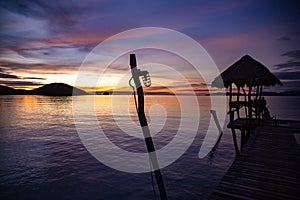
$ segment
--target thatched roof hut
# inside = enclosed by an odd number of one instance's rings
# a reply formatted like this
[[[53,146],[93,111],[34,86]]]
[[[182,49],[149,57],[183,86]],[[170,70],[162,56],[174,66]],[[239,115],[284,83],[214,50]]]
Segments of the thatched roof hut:
[[[263,86],[272,86],[277,84],[283,86],[282,82],[274,75],[268,70],[268,68],[248,55],[245,55],[240,59],[233,64],[218,76],[215,79],[212,83],[212,86],[220,88],[224,87],[229,88],[229,103],[230,123],[233,123],[235,119],[235,113],[237,113],[237,119],[241,119],[240,113],[240,109],[244,107],[245,111],[246,118],[252,119],[253,111],[256,118],[262,118],[263,113],[262,112],[265,108],[266,103],[262,96],[262,90]],[[244,96],[244,100],[239,99],[242,94]],[[243,94],[239,92],[242,90]]]
[[[282,86],[283,85],[281,81],[274,75],[268,70],[268,68],[248,55],[245,55],[239,60],[233,64],[229,67],[217,77],[215,79],[212,83],[212,86],[215,87],[221,88],[225,86],[227,89],[233,82],[236,86],[240,87],[248,86],[256,86],[260,85],[267,86],[272,86],[278,84]],[[224,85],[220,84],[223,79],[223,81]]]
[[[269,111],[266,106],[266,100],[262,96],[262,92],[263,86],[283,85],[279,79],[268,70],[268,68],[248,55],[245,55],[229,67],[217,77],[215,79],[212,83],[213,87],[223,88],[224,87],[229,88],[229,121],[228,128],[231,128],[235,149],[238,154],[239,151],[236,138],[235,128],[241,130],[241,150],[246,142],[254,128],[258,125],[261,119],[270,119],[271,117]],[[244,96],[244,100],[240,99],[240,95]],[[245,110],[242,112],[239,110]]]

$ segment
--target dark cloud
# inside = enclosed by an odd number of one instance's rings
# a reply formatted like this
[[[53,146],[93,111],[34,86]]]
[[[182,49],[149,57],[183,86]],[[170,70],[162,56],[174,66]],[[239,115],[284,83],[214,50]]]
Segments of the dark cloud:
[[[0,78],[6,78],[15,79],[19,79],[19,77],[15,75],[10,74],[0,73]]]
[[[152,86],[147,88],[145,88],[149,91],[153,91],[156,90],[154,91],[161,90],[167,89],[172,87],[166,86]]]
[[[300,50],[291,50],[293,51],[289,51],[283,54],[281,54],[281,56],[285,56],[291,58],[291,59],[295,59],[300,60]]]
[[[153,86],[145,88],[145,93],[147,94],[151,93],[152,94],[162,94],[160,95],[169,94],[174,94],[174,93],[171,89],[171,88],[163,86]]]
[[[45,64],[54,65],[52,64],[58,65],[62,64],[63,65],[80,65],[82,61],[83,61],[87,54],[85,47],[84,47],[80,45],[70,45],[72,46],[60,47],[54,47],[38,49],[28,50],[22,50],[18,51],[19,55],[21,55],[24,57],[29,58],[33,58],[38,59],[44,61]]]
[[[275,69],[279,69],[285,71],[296,71],[300,70],[300,50],[293,50],[285,53],[281,54],[281,56],[286,57],[290,58],[289,59],[287,62],[275,65],[274,67]]]
[[[282,82],[283,84],[283,88],[282,86],[278,86],[278,85],[271,88],[270,89],[270,90],[277,91],[296,91],[298,90],[299,92],[300,84],[300,80],[286,80],[288,81],[283,80]]]
[[[35,77],[24,77],[18,76],[10,73],[4,72],[6,71],[1,68],[0,69],[0,79],[20,79],[25,80],[23,79],[27,80],[25,79],[34,80],[46,80],[45,78]]]
[[[300,50],[293,50],[282,54],[280,55],[288,58],[287,62],[275,65],[274,68],[280,70],[279,72],[275,72],[275,74],[279,79],[283,80],[284,87],[286,91],[292,90],[299,89],[300,77]]]
[[[208,83],[202,82],[198,84],[200,84],[200,86],[211,86],[211,83]]]
[[[210,90],[206,89],[194,89],[195,92],[208,92]]]
[[[204,83],[191,83],[190,86],[193,87],[201,87],[202,85],[202,87],[207,85]],[[188,84],[187,85],[188,87]]]
[[[287,36],[283,36],[279,38],[276,40],[282,42],[289,41],[291,40],[291,38]]]
[[[281,69],[290,71],[299,70],[300,68],[300,61],[288,61],[288,62],[280,64],[275,65],[274,68],[277,69]]]
[[[29,64],[11,63],[13,62],[7,63],[1,63],[0,61],[0,65],[7,67],[10,70],[15,72],[16,73],[20,72],[24,73],[39,74],[70,74],[75,72],[73,71],[78,71],[79,67],[78,65],[57,65],[37,64]]]
[[[20,1],[0,1],[0,37],[1,39],[0,48],[13,48],[39,46],[47,44],[42,41],[45,40],[52,40],[56,38],[62,41],[65,35],[76,32],[73,27],[76,23],[69,11],[67,6],[65,7],[58,6],[58,2],[36,1],[38,0],[28,1],[18,0]]]
[[[23,79],[27,79],[36,80],[47,80],[45,78],[33,77],[23,77]]]
[[[11,13],[14,14],[15,18],[19,17],[30,18],[35,20],[39,20],[44,21],[52,26],[44,27],[50,29],[48,30],[52,30],[56,35],[58,30],[67,30],[71,28],[71,26],[75,24],[75,20],[73,19],[69,9],[67,5],[63,6],[57,6],[57,2],[51,2],[39,0],[28,1],[24,0],[20,0],[18,1],[9,1],[1,2],[2,9],[6,10]]]
[[[296,71],[298,72],[276,72],[275,74],[279,79],[288,80],[300,80],[300,71]]]
[[[2,84],[8,86],[17,86],[21,87],[24,86],[22,87],[33,86],[37,86],[44,85],[44,84],[39,82],[25,81],[6,81],[0,80],[0,84]]]

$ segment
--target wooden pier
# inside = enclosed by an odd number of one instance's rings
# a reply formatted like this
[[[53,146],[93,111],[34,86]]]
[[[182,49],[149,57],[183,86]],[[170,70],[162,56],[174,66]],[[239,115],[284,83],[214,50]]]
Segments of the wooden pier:
[[[294,199],[300,199],[300,147],[299,143],[300,129],[300,122],[295,121],[277,120],[278,126],[274,127],[274,126],[263,125],[256,128],[241,152],[216,188],[211,195],[209,199]]]

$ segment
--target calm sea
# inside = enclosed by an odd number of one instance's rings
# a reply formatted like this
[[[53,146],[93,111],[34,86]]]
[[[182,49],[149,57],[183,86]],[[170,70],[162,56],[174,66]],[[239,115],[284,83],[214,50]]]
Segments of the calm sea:
[[[75,125],[72,108],[72,97],[17,96],[0,96],[0,199],[160,199],[154,178],[152,182],[151,173],[128,173],[119,171],[106,166],[93,157],[86,149],[79,138]],[[210,117],[210,97],[201,95],[198,99],[200,106],[201,117],[197,134],[192,144],[184,154],[175,162],[161,170],[169,199],[206,199],[230,166],[234,158],[234,150],[230,132],[225,128],[221,142],[215,152],[202,159],[198,157],[199,150],[207,130]],[[146,108],[150,129],[157,132],[153,139],[157,149],[162,148],[172,140],[180,122],[180,110],[175,96],[147,96],[146,101]],[[104,129],[107,136],[114,144],[128,151],[137,152],[145,152],[145,145],[142,139],[137,139],[122,132],[116,123],[116,117],[119,124],[126,128],[129,120],[137,124],[133,101],[130,102],[128,114],[112,116],[112,105],[111,96],[95,96],[95,112],[99,122]],[[300,97],[266,97],[271,114],[280,119],[291,119],[298,120],[300,115],[299,107]],[[81,96],[73,99],[84,107],[92,96]],[[87,113],[84,122],[88,129],[98,128],[88,123],[90,117]],[[117,101],[122,107],[122,100],[123,96],[119,96]],[[167,120],[161,120],[162,113],[168,115]],[[156,129],[153,124],[160,125]],[[184,97],[187,102],[190,97]],[[155,105],[150,109],[151,105]]]

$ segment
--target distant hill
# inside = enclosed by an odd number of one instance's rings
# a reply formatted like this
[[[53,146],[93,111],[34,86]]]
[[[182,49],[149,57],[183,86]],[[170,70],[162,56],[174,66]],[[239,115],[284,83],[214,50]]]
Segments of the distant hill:
[[[63,96],[82,95],[86,95],[88,94],[84,91],[66,84],[62,83],[52,83],[43,86],[39,88],[35,89],[30,92],[33,94],[39,95],[56,96]]]
[[[0,95],[25,95],[29,92],[28,91],[19,89],[14,89],[6,86],[0,85]]]
[[[88,94],[84,91],[66,84],[62,83],[51,83],[30,91],[23,90],[19,90],[15,89],[5,86],[0,86],[0,95],[37,95],[56,96],[63,96],[82,95],[86,95]]]

